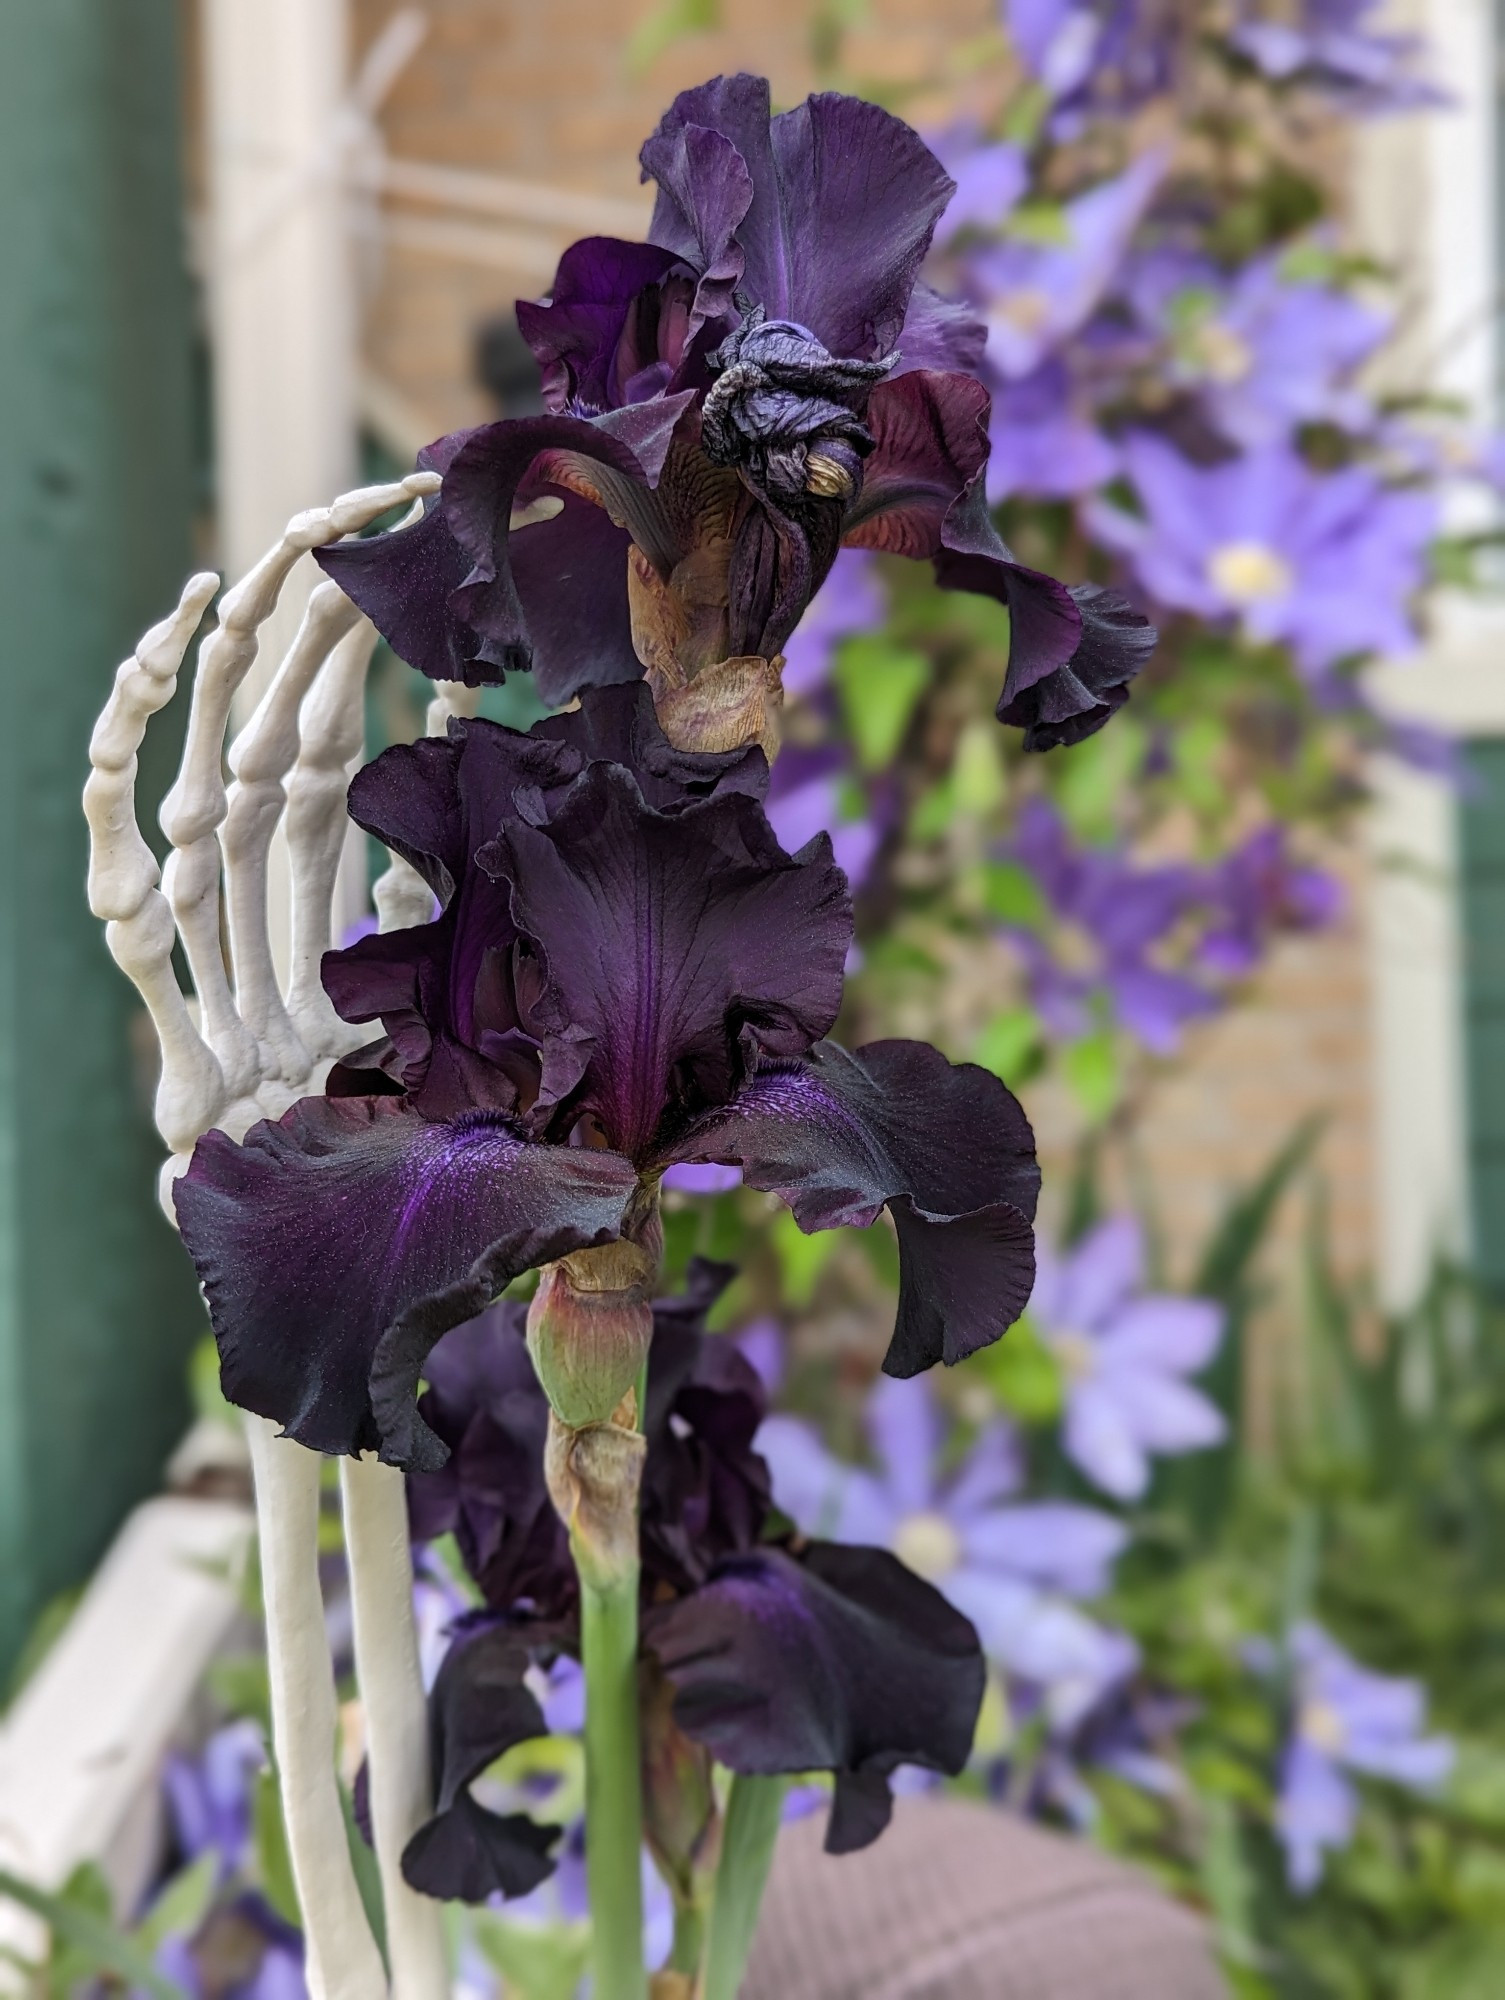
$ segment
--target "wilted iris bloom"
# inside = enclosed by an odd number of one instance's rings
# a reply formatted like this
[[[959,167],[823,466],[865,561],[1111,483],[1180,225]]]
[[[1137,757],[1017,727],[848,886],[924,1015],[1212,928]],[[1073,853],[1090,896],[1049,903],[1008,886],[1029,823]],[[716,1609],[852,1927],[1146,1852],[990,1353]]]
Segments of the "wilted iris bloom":
[[[891,1808],[888,1778],[903,1763],[956,1773],[968,1757],[985,1675],[975,1631],[932,1587],[882,1549],[763,1542],[769,1509],[768,1469],[754,1443],[767,1403],[761,1379],[731,1339],[704,1336],[703,1316],[731,1275],[728,1267],[695,1262],[686,1295],[656,1303],[645,1416],[647,1447],[642,1493],[643,1688],[649,1836],[663,1844],[699,1796],[708,1810],[709,1756],[735,1771],[767,1775],[825,1770],[835,1775],[826,1845],[834,1852],[863,1846],[883,1830]],[[477,1900],[496,1891],[525,1895],[549,1874],[556,1832],[522,1812],[496,1813],[474,1794],[472,1784],[506,1747],[544,1733],[552,1720],[540,1702],[535,1669],[578,1648],[573,1570],[561,1532],[547,1561],[537,1524],[549,1510],[540,1454],[526,1448],[548,1412],[526,1355],[523,1307],[507,1302],[445,1337],[430,1357],[425,1419],[453,1448],[445,1469],[409,1480],[413,1527],[420,1538],[451,1531],[491,1610],[460,1627],[430,1699],[437,1771],[436,1813],[411,1841],[403,1863],[410,1882],[431,1894]]]
[[[1136,1219],[1124,1215],[1099,1224],[1068,1252],[1058,1255],[1042,1244],[1031,1316],[1061,1368],[1065,1389],[1064,1449],[1091,1482],[1120,1501],[1136,1501],[1148,1488],[1152,1458],[1207,1448],[1226,1436],[1226,1420],[1208,1397],[1184,1379],[1205,1369],[1217,1351],[1225,1323],[1222,1308],[1210,1300],[1143,1292],[1144,1235]]]
[[[1307,1894],[1321,1881],[1326,1851],[1344,1849],[1352,1839],[1360,1800],[1350,1776],[1364,1775],[1427,1791],[1445,1781],[1454,1764],[1454,1744],[1445,1736],[1425,1734],[1427,1696],[1416,1681],[1377,1674],[1359,1665],[1318,1626],[1306,1621],[1291,1632],[1288,1651],[1293,1676],[1291,1733],[1282,1762],[1276,1824],[1286,1855],[1288,1879],[1295,1890]]]
[[[1236,621],[1255,643],[1289,643],[1301,668],[1314,677],[1342,660],[1371,653],[1394,657],[1413,651],[1418,639],[1408,605],[1426,577],[1426,551],[1437,525],[1437,500],[1423,491],[1386,487],[1364,466],[1318,473],[1286,444],[1273,444],[1218,465],[1199,466],[1155,435],[1140,432],[1124,442],[1124,467],[1145,512],[1138,517],[1098,501],[1090,507],[1092,529],[1106,544],[1131,558],[1143,585],[1159,602],[1205,619]]]
[[[865,1414],[877,1464],[871,1471],[834,1458],[813,1428],[795,1417],[775,1414],[764,1423],[757,1444],[770,1465],[775,1503],[805,1531],[890,1548],[908,1568],[927,1578],[974,1624],[989,1656],[1044,1701],[1053,1725],[1070,1728],[1100,1695],[1114,1654],[1113,1637],[1070,1600],[1101,1595],[1128,1536],[1121,1523],[1096,1509],[1070,1502],[1017,1500],[1024,1474],[1015,1438],[1002,1422],[985,1427],[954,1474],[941,1477],[942,1423],[929,1384],[884,1379],[876,1383]]]
[[[998,713],[1041,748],[1107,720],[1154,640],[1124,601],[1093,586],[1067,587],[1013,562],[985,511],[988,393],[976,378],[984,332],[970,310],[947,302],[917,277],[954,183],[914,131],[874,105],[828,93],[772,118],[767,82],[736,75],[681,94],[641,152],[644,174],[659,186],[648,244],[589,239],[566,252],[548,302],[518,306],[519,324],[541,365],[546,413],[445,437],[420,456],[445,482],[419,524],[320,552],[319,559],[408,661],[432,676],[484,684],[531,665],[547,702],[648,672],[668,713],[760,713],[778,701],[774,666],[843,544],[933,560],[941,585],[989,594],[1011,609],[1010,661]]]
[[[1240,17],[1229,36],[1233,45],[1271,78],[1325,91],[1351,110],[1375,113],[1414,109],[1446,102],[1445,94],[1427,81],[1422,69],[1427,44],[1419,35],[1382,31],[1376,18],[1384,12],[1378,0],[1302,0],[1294,10],[1270,4],[1272,0],[1241,0]]]
[[[319,1451],[378,1450],[390,1463],[435,1466],[445,1448],[415,1413],[414,1392],[434,1340],[487,1305],[520,1272],[620,1241],[648,1274],[656,1267],[659,1179],[672,1161],[739,1165],[750,1185],[782,1195],[806,1230],[870,1222],[889,1206],[905,1271],[890,1369],[902,1373],[960,1357],[1001,1333],[1029,1297],[1037,1171],[1025,1115],[1001,1083],[922,1044],[887,1040],[852,1053],[822,1039],[836,1018],[852,928],[846,885],[823,834],[790,857],[776,842],[760,802],[768,770],[759,750],[691,757],[668,746],[642,684],[589,692],[580,709],[518,733],[486,722],[452,723],[449,736],[392,748],[356,776],[349,799],[355,820],[418,868],[441,907],[433,923],[366,939],[324,958],[324,986],[345,1020],[380,1024],[380,1037],[335,1068],[324,1096],[305,1098],[237,1144],[217,1130],[204,1136],[176,1190],[177,1213],[218,1335],[225,1393]]]
[[[1159,963],[1152,954],[1169,941],[1195,904],[1198,887],[1195,870],[1178,866],[1139,867],[1122,851],[1088,846],[1075,841],[1058,811],[1045,800],[1030,800],[1022,810],[1006,855],[1028,871],[1046,902],[1053,923],[1043,932],[1010,925],[1005,933],[1026,967],[1030,997],[1051,1035],[1072,1040],[1092,1030],[1097,1005],[1106,1005],[1115,1023],[1158,1054],[1174,1054],[1186,1024],[1215,1010],[1218,1000],[1193,978]]]

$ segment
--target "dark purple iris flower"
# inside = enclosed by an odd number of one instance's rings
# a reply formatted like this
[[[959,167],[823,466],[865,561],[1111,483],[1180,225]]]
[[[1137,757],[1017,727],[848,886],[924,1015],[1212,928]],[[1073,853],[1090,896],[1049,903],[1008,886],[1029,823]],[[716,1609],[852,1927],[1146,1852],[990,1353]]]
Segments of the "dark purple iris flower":
[[[703,1335],[703,1317],[732,1274],[729,1267],[695,1261],[685,1296],[656,1303],[645,1418],[647,1449],[642,1496],[644,1660],[672,1690],[672,1728],[736,1772],[771,1774],[831,1770],[836,1779],[826,1845],[837,1853],[865,1845],[882,1831],[892,1806],[887,1778],[901,1763],[956,1773],[968,1758],[985,1677],[975,1630],[938,1592],[881,1549],[762,1542],[770,1508],[768,1470],[752,1444],[767,1407],[762,1381],[732,1341]],[[507,1747],[547,1730],[533,1668],[577,1647],[571,1564],[561,1535],[551,1570],[515,1568],[504,1587],[494,1550],[535,1546],[535,1519],[549,1507],[539,1454],[513,1448],[519,1424],[543,1425],[548,1411],[526,1355],[522,1309],[506,1303],[445,1336],[430,1359],[425,1415],[456,1449],[444,1472],[410,1479],[411,1517],[418,1537],[456,1530],[463,1556],[494,1609],[458,1629],[430,1701],[437,1809],[403,1857],[408,1880],[427,1893],[476,1901],[492,1893],[525,1894],[549,1872],[555,1831],[521,1814],[493,1814],[470,1793],[471,1782]]]
[[[381,1023],[382,1037],[337,1066],[326,1089],[234,1142],[218,1130],[202,1138],[174,1198],[219,1342],[225,1393],[319,1451],[378,1451],[386,1461],[429,1470],[447,1451],[414,1406],[419,1376],[438,1336],[484,1309],[521,1272],[624,1237],[652,1252],[659,1179],[673,1161],[739,1165],[749,1185],[781,1195],[805,1230],[871,1223],[887,1205],[899,1236],[902,1288],[888,1371],[903,1375],[962,1357],[1001,1334],[1029,1298],[1038,1172],[1025,1114],[999,1081],[917,1042],[885,1041],[851,1053],[823,1039],[837,1017],[852,928],[846,885],[823,834],[791,857],[776,842],[760,802],[768,772],[760,751],[687,755],[666,742],[644,685],[590,691],[578,711],[543,721],[525,735],[486,722],[452,723],[450,735],[388,750],[353,781],[352,816],[420,870],[441,905],[433,923],[362,940],[324,958],[324,986],[345,1020]]]
[[[940,584],[994,596],[1012,613],[1010,665],[997,712],[1039,749],[1089,733],[1118,706],[1153,645],[1153,631],[1123,600],[1094,586],[1067,587],[1013,562],[986,510],[989,394],[976,378],[985,339],[980,321],[917,278],[954,183],[915,132],[877,106],[828,92],[772,118],[767,81],[739,74],[681,94],[642,150],[643,171],[660,189],[646,245],[588,238],[566,252],[547,303],[519,306],[519,323],[541,365],[547,412],[447,436],[419,456],[445,483],[418,524],[319,552],[319,559],[407,661],[434,677],[489,684],[530,665],[548,702],[650,672],[662,693],[725,661],[774,660],[844,544],[933,560]]]

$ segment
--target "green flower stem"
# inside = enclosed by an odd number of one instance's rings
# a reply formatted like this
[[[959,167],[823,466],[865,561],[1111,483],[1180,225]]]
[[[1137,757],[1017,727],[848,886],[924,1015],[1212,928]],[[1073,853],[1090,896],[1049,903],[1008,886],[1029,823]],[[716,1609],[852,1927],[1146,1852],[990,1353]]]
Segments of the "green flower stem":
[[[733,1779],[726,1812],[722,1846],[707,1931],[703,2000],[736,2000],[751,1949],[779,1827],[787,1782],[784,1777],[754,1777],[739,1775]]]
[[[592,1922],[593,2000],[646,2000],[647,1984],[643,1963],[641,1874],[642,1808],[637,1673],[638,1564],[634,1561],[629,1572],[602,1588],[588,1581],[589,1564],[581,1564],[581,1646],[586,1688],[586,1863]]]
[[[702,1901],[676,1902],[672,1948],[668,1963],[669,1969],[686,1975],[693,1980],[700,1971],[706,1935],[706,1911]]]

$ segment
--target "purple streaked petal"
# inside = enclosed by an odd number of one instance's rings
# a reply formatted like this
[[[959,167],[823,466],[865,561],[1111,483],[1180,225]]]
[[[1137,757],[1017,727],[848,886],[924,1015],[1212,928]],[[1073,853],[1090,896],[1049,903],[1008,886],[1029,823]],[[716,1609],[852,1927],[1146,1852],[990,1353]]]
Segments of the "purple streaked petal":
[[[723,320],[735,316],[734,296],[744,276],[745,254],[737,235],[754,201],[754,182],[748,166],[734,139],[698,120],[675,118],[682,97],[640,151],[643,178],[656,180],[659,191],[650,230],[653,242],[670,248],[699,274],[692,323]]]
[[[966,1763],[984,1687],[984,1666],[973,1627],[936,1592],[884,1551],[813,1543],[797,1558],[771,1547],[725,1562],[695,1595],[645,1614],[645,1641],[677,1689],[675,1716],[681,1727],[734,1771],[762,1774],[833,1770],[839,1782],[826,1842],[832,1851],[846,1851],[875,1837],[887,1819],[887,1776],[903,1762],[956,1774]]]
[[[1129,1301],[1118,1309],[1105,1333],[1100,1354],[1104,1363],[1187,1374],[1198,1373],[1210,1363],[1220,1345],[1225,1321],[1224,1309],[1212,1300],[1153,1294]]]
[[[1051,1501],[1000,1507],[968,1524],[962,1538],[968,1564],[1001,1571],[1074,1596],[1096,1596],[1108,1586],[1110,1568],[1127,1543],[1128,1533],[1121,1521],[1096,1509],[1070,1502]]]
[[[1080,1383],[1068,1398],[1063,1437],[1067,1454],[1092,1483],[1122,1502],[1141,1498],[1149,1483],[1149,1464],[1144,1450],[1115,1394],[1095,1380]]]
[[[529,1145],[500,1119],[480,1114],[446,1124],[429,1123],[396,1098],[301,1099],[279,1122],[254,1125],[239,1146],[218,1130],[204,1135],[174,1193],[179,1226],[198,1272],[218,1342],[224,1391],[231,1401],[267,1417],[311,1449],[346,1453],[377,1449],[387,1462],[430,1468],[443,1463],[444,1447],[417,1415],[414,1399],[423,1362],[440,1334],[476,1314],[519,1272],[617,1235],[637,1184],[630,1163],[609,1152]]]
[[[881,1375],[869,1394],[865,1414],[868,1431],[882,1467],[889,1496],[899,1514],[920,1513],[933,1507],[935,1498],[934,1466],[942,1444],[942,1427],[929,1382],[919,1376],[904,1380]]]
[[[588,1043],[580,1109],[598,1118],[610,1143],[637,1159],[656,1140],[668,1112],[681,1117],[730,1096],[748,1048],[796,1057],[829,1027],[839,1009],[851,918],[845,883],[823,838],[792,859],[777,846],[757,802],[730,792],[668,816],[648,809],[632,777],[617,765],[590,765],[543,827],[511,822],[482,856],[482,866],[510,885],[514,921],[537,948],[560,1023]]]
[[[612,367],[630,317],[645,290],[665,277],[677,261],[674,253],[656,246],[593,236],[573,244],[562,255],[547,304],[519,301],[516,308],[518,327],[540,365],[545,406],[557,413],[573,402],[599,411],[621,400]]]
[[[886,1204],[894,1218],[901,1250],[898,1324],[883,1367],[890,1375],[912,1375],[940,1360],[954,1362],[999,1336],[1024,1308],[1033,1278],[1032,1216],[1039,1186],[1031,1131],[1018,1103],[995,1076],[972,1065],[953,1066],[926,1044],[892,1041],[869,1045],[853,1054],[826,1042],[803,1063],[768,1064],[724,1108],[707,1113],[674,1147],[677,1158],[740,1160],[750,1185],[780,1194],[804,1230],[869,1225]]]

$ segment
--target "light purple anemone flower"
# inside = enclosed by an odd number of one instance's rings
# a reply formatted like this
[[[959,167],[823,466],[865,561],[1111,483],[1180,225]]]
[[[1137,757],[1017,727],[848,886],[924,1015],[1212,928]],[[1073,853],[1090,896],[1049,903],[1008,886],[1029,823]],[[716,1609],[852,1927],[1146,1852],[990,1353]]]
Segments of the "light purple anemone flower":
[[[1361,1666],[1314,1623],[1304,1621],[1290,1635],[1289,1656],[1294,1675],[1292,1732],[1282,1760],[1276,1827],[1285,1850],[1289,1883],[1298,1893],[1309,1893],[1321,1881],[1326,1851],[1344,1849],[1352,1839],[1359,1801],[1349,1774],[1363,1774],[1424,1791],[1444,1783],[1455,1761],[1455,1745],[1444,1735],[1425,1735],[1427,1696],[1415,1680],[1380,1675]]]
[[[1116,1024],[1157,1054],[1174,1054],[1186,1024],[1217,1009],[1218,998],[1187,975],[1158,964],[1151,954],[1168,941],[1198,900],[1196,871],[1176,866],[1138,867],[1123,852],[1088,847],[1074,841],[1058,811],[1045,800],[1032,800],[1022,809],[1008,856],[1029,871],[1049,905],[1054,922],[1048,935],[1013,926],[1004,933],[1025,964],[1030,997],[1051,1036],[1074,1040],[1093,1028],[1095,1007],[1106,1004]]]
[[[1157,147],[1141,156],[1123,173],[1064,204],[1061,213],[1064,241],[1041,243],[1012,240],[976,252],[966,263],[971,286],[982,301],[988,332],[987,361],[991,373],[1005,382],[1029,377],[1096,309],[1117,274],[1130,239],[1168,166],[1167,152]]]
[[[1295,19],[1275,17],[1268,0],[1242,0],[1241,15],[1229,41],[1270,78],[1320,89],[1340,99],[1349,109],[1371,113],[1409,110],[1447,102],[1447,95],[1427,80],[1422,70],[1427,45],[1419,35],[1378,32],[1372,24],[1379,0],[1302,0]]]
[[[935,243],[941,248],[967,229],[994,231],[1016,207],[1029,186],[1030,172],[1027,151],[1014,141],[979,142],[972,133],[955,133],[938,136],[932,147],[955,182],[955,192],[936,230]]]
[[[1131,558],[1143,586],[1160,602],[1208,620],[1236,621],[1255,643],[1288,643],[1303,671],[1316,677],[1343,659],[1369,654],[1397,657],[1414,651],[1418,639],[1408,603],[1425,581],[1427,546],[1438,525],[1436,497],[1413,489],[1389,488],[1361,465],[1327,473],[1315,471],[1289,445],[1273,444],[1216,466],[1197,466],[1159,437],[1139,431],[1124,441],[1124,466],[1145,512],[1137,517],[1102,501],[1089,504],[1090,527],[1107,546]]]
[[[865,1413],[878,1468],[858,1468],[834,1458],[811,1425],[787,1414],[766,1418],[755,1443],[769,1464],[776,1504],[804,1531],[840,1541],[890,1548],[912,1571],[929,1581],[976,1626],[985,1651],[1007,1672],[1039,1693],[1054,1727],[1073,1728],[1120,1664],[1118,1636],[1096,1623],[1071,1600],[1096,1597],[1109,1585],[1111,1566],[1128,1539],[1124,1527],[1105,1513],[1073,1502],[1017,1502],[1023,1471],[1016,1438],[1001,1421],[986,1426],[957,1470],[944,1479],[937,1472],[942,1442],[941,1417],[928,1383],[883,1378],[876,1384]]]
[[[1332,285],[1288,277],[1282,257],[1268,256],[1252,261],[1229,282],[1209,260],[1159,252],[1135,288],[1137,304],[1172,341],[1168,381],[1195,390],[1210,420],[1231,442],[1249,449],[1283,440],[1299,425],[1326,420],[1354,431],[1365,430],[1373,420],[1373,405],[1352,378],[1387,335],[1393,320]]]
[[[1142,1229],[1135,1218],[1123,1215],[1101,1223],[1064,1256],[1041,1244],[1030,1314],[1062,1369],[1066,1399],[1063,1442],[1068,1455],[1090,1481],[1122,1502],[1140,1499],[1149,1485],[1152,1456],[1175,1455],[1216,1445],[1227,1435],[1224,1418],[1212,1402],[1184,1378],[1205,1369],[1217,1350],[1225,1324],[1222,1308],[1210,1300],[1142,1292],[1144,1253]]]

